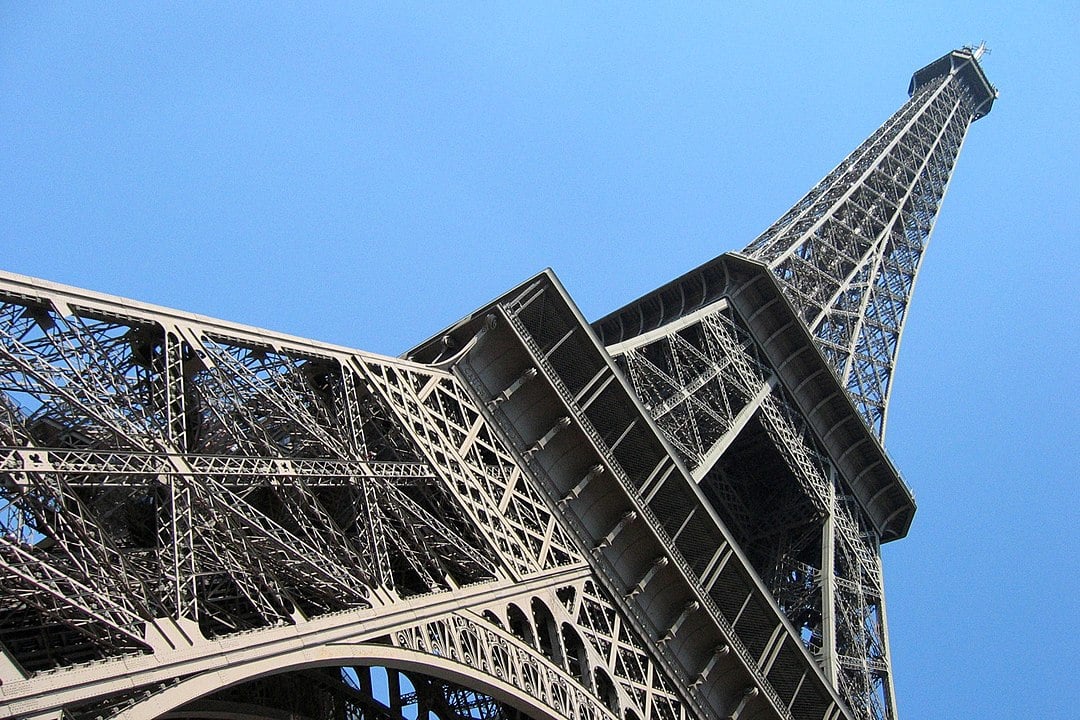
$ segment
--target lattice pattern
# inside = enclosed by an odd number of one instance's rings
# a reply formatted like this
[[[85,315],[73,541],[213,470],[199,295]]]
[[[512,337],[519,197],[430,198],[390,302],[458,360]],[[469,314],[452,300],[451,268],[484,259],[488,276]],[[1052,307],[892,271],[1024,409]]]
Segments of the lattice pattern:
[[[826,654],[837,657],[837,687],[858,717],[879,720],[892,716],[890,671],[881,618],[882,580],[876,540],[860,523],[858,505],[849,497],[795,405],[781,386],[769,383],[773,372],[729,307],[719,302],[716,310],[664,336],[626,349],[616,358],[658,424],[702,480],[702,484],[787,617],[798,628],[807,647],[825,661]],[[832,574],[823,571],[824,518],[832,517],[834,555]],[[831,596],[834,613],[826,623],[824,594]],[[745,426],[735,427],[733,418],[742,413],[753,415]],[[773,448],[774,464],[769,465],[762,447]],[[710,445],[724,445],[725,453],[715,454]]]
[[[654,419],[664,430],[670,440],[691,468],[699,466],[709,454],[714,445],[730,430],[735,417],[759,388],[738,382],[739,376],[731,366],[732,357],[722,351],[709,323],[696,323],[649,343],[629,349],[618,358],[621,366]]]
[[[686,711],[662,673],[655,667],[649,655],[627,626],[608,598],[591,581],[585,583],[573,593],[563,593],[560,597],[564,610],[587,642],[590,650],[600,662],[604,663],[617,686],[618,698],[625,717],[627,708],[637,717],[672,719],[686,717]],[[604,685],[597,681],[598,689]]]
[[[468,511],[474,526],[485,530],[512,572],[524,574],[546,567],[563,565],[578,557],[571,549],[571,543],[555,517],[547,510],[536,490],[527,484],[509,453],[489,430],[463,388],[449,375],[435,376],[414,368],[395,367],[382,363],[367,363],[367,370],[376,378],[402,424],[409,423],[416,439],[431,462],[445,468],[446,477],[453,483],[457,498]]]
[[[565,717],[593,720],[616,717],[605,709],[588,690],[587,677],[576,677],[567,671],[568,663],[557,663],[565,649],[548,643],[546,654],[515,637],[487,624],[469,620],[459,616],[451,616],[397,633],[393,641],[402,647],[442,657],[448,657],[467,666],[504,679]],[[549,632],[549,627],[542,624],[535,632]]]
[[[432,367],[362,354],[310,347],[144,312],[120,315],[113,308],[69,304],[64,297],[7,295],[0,309],[0,438],[0,589],[0,642],[22,672],[61,676],[73,666],[167,650],[185,631],[193,643],[293,625],[484,582],[506,582],[585,563],[574,539],[455,375]],[[579,583],[525,598],[516,612],[504,604],[479,617],[458,613],[404,627],[390,637],[395,645],[443,657],[514,682],[566,717],[684,720],[688,712],[644,644],[591,583]],[[359,717],[391,717],[395,712],[325,673],[310,673],[286,695]],[[509,708],[458,686],[417,676],[427,699],[471,717],[514,717]],[[68,707],[77,716],[106,716],[152,703],[178,685],[171,681]],[[233,702],[289,704],[272,686],[249,685],[210,701],[210,711]]]
[[[978,106],[973,89],[955,69],[917,87],[912,99],[781,218],[745,248],[744,253],[768,263],[871,429],[883,437],[894,364],[915,279],[957,156],[970,123],[977,117]]]
[[[373,589],[409,595],[570,562],[571,544],[450,375],[361,355],[345,359],[280,348],[266,342],[49,301],[11,297],[1,308],[0,379],[4,407],[0,461],[5,480],[0,496],[1,640],[27,671],[152,648],[146,627],[157,618],[187,618],[209,636],[369,605]]]
[[[493,309],[450,329],[428,365],[384,358],[6,276],[0,291],[0,710],[33,716],[61,710],[77,718],[114,716],[188,703],[177,714],[292,712],[351,718],[447,717],[518,720],[523,712],[479,691],[417,672],[386,669],[387,701],[377,698],[361,658],[391,657],[478,679],[529,706],[571,719],[686,720],[716,711],[784,718],[846,715],[746,564],[750,564],[859,720],[894,718],[877,535],[832,460],[827,456],[775,370],[791,373],[787,360],[771,367],[742,320],[726,303],[754,295],[722,297],[716,261],[696,276],[636,306],[642,342],[620,339],[618,364],[691,472],[691,479],[645,418],[555,282],[538,278]],[[912,100],[744,252],[768,264],[872,431],[883,436],[895,357],[915,277],[964,134],[997,97],[977,66],[978,51],[956,51],[915,74]],[[244,683],[201,703],[207,676]],[[499,344],[464,361],[483,335],[505,320]],[[253,678],[276,672],[279,657],[298,668],[283,685]],[[697,480],[742,547],[719,524],[690,480]],[[312,669],[315,646],[341,666]],[[546,383],[510,400],[517,387],[541,375]]]
[[[513,684],[568,718],[640,718],[644,720],[683,720],[691,715],[634,631],[626,624],[612,602],[590,580],[552,589],[540,595],[524,595],[510,603],[483,608],[482,618],[458,615],[437,619],[397,633],[393,640],[395,645],[453,659],[486,674],[492,674]]]

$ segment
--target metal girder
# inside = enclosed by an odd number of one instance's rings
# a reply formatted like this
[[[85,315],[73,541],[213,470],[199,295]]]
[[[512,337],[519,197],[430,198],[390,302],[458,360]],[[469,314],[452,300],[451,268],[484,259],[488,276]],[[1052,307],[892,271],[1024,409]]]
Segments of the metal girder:
[[[881,572],[873,532],[860,525],[858,503],[838,503],[848,492],[808,426],[729,303],[724,302],[711,313],[699,313],[692,325],[683,324],[669,335],[653,335],[643,344],[625,343],[615,357],[657,423],[690,466],[739,543],[793,625],[801,629],[804,643],[830,671],[834,682],[853,708],[876,707],[871,717],[887,717],[892,694],[883,624],[875,620],[882,614]],[[714,423],[721,412],[726,423],[713,432],[715,436],[732,425],[736,413],[750,416],[731,437],[724,437],[723,451],[714,455],[687,449],[685,428]],[[702,391],[708,381],[721,376],[735,391],[724,397]],[[775,458],[771,467],[762,457],[761,442],[771,447]],[[692,354],[675,350],[693,340],[696,351]],[[687,408],[683,415],[672,413],[673,399]],[[823,547],[832,547],[836,558],[825,557]],[[739,404],[732,406],[726,397],[739,397]],[[657,376],[668,383],[658,387]],[[654,403],[660,392],[667,396]]]
[[[629,468],[627,451],[652,431],[636,409],[616,436],[600,436],[586,413],[609,413],[613,396],[634,402],[597,345],[582,367],[601,362],[571,394],[568,375],[547,364],[553,352],[578,352],[587,327],[551,280],[534,289],[569,322],[542,353],[524,322],[525,306],[507,304],[499,332],[538,368],[490,394],[481,377],[495,342],[476,332],[461,351],[432,365],[378,357],[12,276],[0,277],[0,420],[0,640],[4,653],[0,714],[150,717],[170,707],[180,718],[190,702],[269,708],[252,678],[270,672],[305,672],[314,664],[402,663],[463,712],[479,702],[466,677],[476,677],[490,712],[574,717],[701,718],[739,707],[773,717],[818,717],[837,705],[808,657],[790,654],[794,635],[732,549],[712,552],[704,580],[689,549],[712,521],[693,508],[678,528],[642,503],[628,477],[617,481],[625,500],[640,506],[618,529],[582,527],[559,501],[580,477],[549,465],[551,457],[567,458],[565,443],[585,430],[590,466],[608,465],[608,477],[579,495],[576,507]],[[653,436],[657,462],[652,491],[693,484]],[[300,693],[333,705],[352,696],[318,672]],[[533,414],[556,407],[527,399],[539,389],[566,405],[541,427]],[[764,616],[778,644],[760,647],[756,625]],[[665,557],[626,555],[626,541]],[[711,627],[712,645],[699,649],[702,627]],[[225,695],[212,692],[226,678],[237,687]],[[719,527],[711,525],[716,542],[729,546]]]
[[[922,256],[967,127],[988,112],[996,95],[977,63],[981,48],[951,53],[914,74],[909,102],[742,254],[721,256],[589,327],[552,274],[542,273],[398,360],[0,273],[0,715],[22,717],[186,717],[306,714],[311,717],[686,720],[693,718],[895,718],[879,544],[907,533],[915,503],[881,446],[895,357]],[[383,667],[386,689],[375,692],[371,667]]]
[[[755,688],[752,701],[740,693],[708,697],[721,708],[743,706],[749,711],[807,716],[823,715],[840,707],[793,627],[785,618],[678,457],[657,428],[554,278],[547,272],[469,316],[440,336],[409,353],[417,360],[442,357],[449,348],[473,347],[454,367],[491,413],[493,424],[504,430],[539,480],[564,510],[563,516],[585,541],[601,580],[612,596],[629,603],[623,617],[647,619],[641,630],[660,646],[670,674],[695,689],[703,668],[711,667],[717,647],[727,647],[725,668],[734,661],[746,680],[734,684]],[[471,343],[484,326],[489,328],[479,343]],[[678,649],[669,659],[666,650]]]
[[[968,49],[946,56],[952,63],[935,62],[915,75],[911,99],[789,211],[743,250],[746,255],[768,263],[858,407],[860,414],[875,433],[884,437],[893,369],[917,273],[967,129],[973,121],[988,112],[987,91],[995,94],[978,67],[977,50]]]
[[[893,369],[910,298],[930,234],[968,126],[988,112],[996,95],[977,63],[983,49],[966,48],[947,55],[914,74],[910,100],[791,209],[741,253],[720,256],[593,324],[596,330],[658,426],[699,482],[776,600],[856,716],[876,720],[895,717],[878,545],[905,535],[914,511],[913,498],[881,447]]]

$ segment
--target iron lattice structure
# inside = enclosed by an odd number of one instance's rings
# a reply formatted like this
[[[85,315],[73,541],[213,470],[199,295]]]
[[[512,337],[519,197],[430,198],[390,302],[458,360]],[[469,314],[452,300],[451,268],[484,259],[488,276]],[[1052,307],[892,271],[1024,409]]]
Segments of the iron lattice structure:
[[[655,420],[709,496],[768,587],[855,713],[873,719],[895,717],[879,545],[906,533],[915,504],[880,448],[894,365],[917,273],[956,159],[970,123],[988,113],[997,94],[978,65],[984,47],[954,51],[914,74],[907,103],[739,256],[720,257],[598,322],[596,328]],[[741,266],[759,269],[755,280],[731,292],[731,275]],[[864,465],[850,462],[860,446],[876,448]],[[891,477],[870,478],[886,466]]]
[[[990,111],[997,94],[977,64],[984,47],[953,52],[915,74],[910,84],[911,99],[777,222],[745,248],[744,254],[767,263],[781,281],[785,294],[804,321],[870,427],[883,438],[893,370],[916,276],[955,162],[970,124]]]
[[[895,717],[878,544],[905,535],[915,504],[879,443],[895,347],[923,247],[963,133],[993,100],[973,51],[954,52],[915,74],[911,102],[744,254],[727,254],[589,326],[551,273],[536,276],[397,360],[7,274],[0,283],[0,715],[38,718],[246,717],[641,720]]]

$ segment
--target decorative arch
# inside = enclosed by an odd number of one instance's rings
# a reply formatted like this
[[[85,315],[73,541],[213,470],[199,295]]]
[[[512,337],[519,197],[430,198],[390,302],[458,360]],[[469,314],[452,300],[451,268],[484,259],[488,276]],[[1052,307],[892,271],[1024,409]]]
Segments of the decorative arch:
[[[579,681],[532,648],[510,634],[460,616],[453,615],[396,632],[392,645],[365,643],[342,643],[298,649],[187,678],[147,698],[117,715],[117,720],[151,720],[229,687],[273,675],[321,667],[376,666],[420,673],[486,694],[538,720],[618,720],[605,704],[581,685]]]

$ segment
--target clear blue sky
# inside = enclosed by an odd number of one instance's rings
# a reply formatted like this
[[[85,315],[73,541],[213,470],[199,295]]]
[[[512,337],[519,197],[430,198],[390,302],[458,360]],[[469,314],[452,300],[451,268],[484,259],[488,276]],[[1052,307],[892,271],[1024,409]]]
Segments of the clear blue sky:
[[[382,3],[310,5],[1,3],[0,13],[0,265],[8,270],[387,354],[395,355],[547,265],[555,269],[588,318],[596,318],[719,253],[742,248],[903,103],[910,73],[955,47],[986,39],[992,50],[984,65],[1002,98],[970,131],[919,281],[899,363],[886,445],[915,491],[920,509],[908,538],[884,548],[891,636],[900,712],[904,718],[1072,718],[1078,710],[1077,462],[1078,330],[1079,5],[1013,2],[823,3],[747,11],[695,4],[660,10],[614,2],[580,10],[511,2],[512,9]]]

